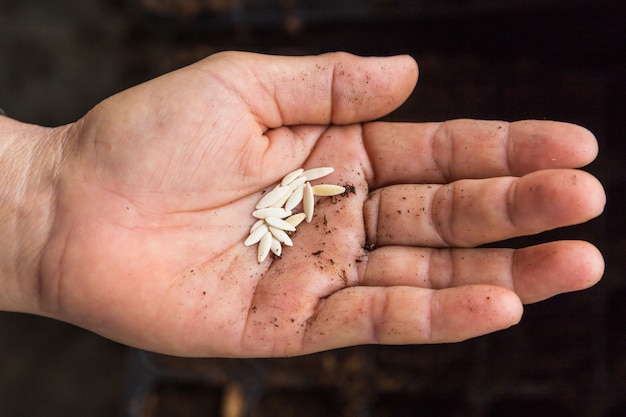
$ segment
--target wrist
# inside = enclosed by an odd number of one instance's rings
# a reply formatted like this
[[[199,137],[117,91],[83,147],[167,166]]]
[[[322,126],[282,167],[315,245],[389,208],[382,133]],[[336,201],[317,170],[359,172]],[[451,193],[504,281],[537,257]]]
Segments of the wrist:
[[[64,146],[71,125],[58,128],[47,128],[24,123],[5,117],[0,117],[0,171],[4,174],[0,175],[0,241],[2,246],[0,252],[0,310],[37,313],[38,308],[40,281],[39,272],[42,252],[48,240],[54,219],[55,185],[57,174],[61,165]]]

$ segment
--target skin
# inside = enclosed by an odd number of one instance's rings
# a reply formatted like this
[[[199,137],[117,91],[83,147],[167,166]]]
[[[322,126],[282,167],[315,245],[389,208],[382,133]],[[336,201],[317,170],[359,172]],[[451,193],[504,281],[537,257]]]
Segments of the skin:
[[[513,326],[520,320],[524,304],[592,286],[601,278],[604,266],[601,254],[591,244],[580,241],[558,241],[521,249],[480,249],[478,245],[587,221],[601,214],[606,200],[601,184],[589,174],[575,169],[590,163],[598,153],[594,136],[582,127],[549,121],[514,122],[458,120],[443,123],[403,124],[368,122],[395,110],[411,93],[417,80],[417,65],[410,57],[362,58],[340,53],[309,57],[275,57],[233,52],[222,53],[123,92],[103,101],[75,124],[47,129],[0,117],[0,166],[11,174],[1,182],[0,237],[7,245],[0,259],[0,309],[43,315],[72,323],[128,345],[180,356],[264,357],[297,355],[357,344],[407,344],[455,342]],[[336,168],[323,182],[354,186],[353,194],[318,200],[313,222],[301,224],[281,258],[256,262],[256,248],[242,245],[254,220],[250,214],[259,198],[290,170],[320,166]]]

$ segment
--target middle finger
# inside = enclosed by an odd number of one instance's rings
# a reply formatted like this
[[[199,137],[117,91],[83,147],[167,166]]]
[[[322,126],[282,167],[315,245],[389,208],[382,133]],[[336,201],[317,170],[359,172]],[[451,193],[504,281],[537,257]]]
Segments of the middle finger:
[[[532,173],[520,178],[504,177],[476,180],[460,180],[446,185],[418,184],[389,186],[373,191],[364,205],[364,217],[367,243],[371,246],[398,245],[440,247],[471,247],[519,236],[532,234],[560,227],[584,222],[600,214],[603,210],[605,198],[602,186],[593,176],[582,171],[572,170],[545,170]]]

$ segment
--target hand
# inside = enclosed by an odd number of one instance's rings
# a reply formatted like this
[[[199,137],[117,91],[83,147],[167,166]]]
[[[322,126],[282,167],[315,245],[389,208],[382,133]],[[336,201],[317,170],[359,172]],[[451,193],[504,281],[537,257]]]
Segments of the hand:
[[[586,221],[602,213],[605,199],[601,185],[587,173],[571,169],[591,162],[598,151],[592,134],[579,127],[561,123],[532,121],[513,123],[460,120],[443,123],[409,124],[365,123],[391,112],[409,96],[417,79],[417,67],[410,57],[360,58],[339,53],[313,57],[273,57],[242,53],[222,53],[114,96],[102,103],[66,131],[63,163],[57,174],[51,232],[41,256],[37,313],[67,321],[127,344],[159,352],[187,356],[279,356],[303,354],[344,346],[370,343],[399,344],[459,341],[510,326],[521,320],[522,304],[594,285],[603,273],[603,258],[591,244],[575,241],[555,242],[523,249],[471,249],[486,243]],[[256,248],[242,245],[254,220],[250,215],[260,196],[290,170],[320,166],[333,166],[336,170],[324,182],[353,185],[356,192],[319,203],[312,223],[301,225],[280,259],[256,260]]]

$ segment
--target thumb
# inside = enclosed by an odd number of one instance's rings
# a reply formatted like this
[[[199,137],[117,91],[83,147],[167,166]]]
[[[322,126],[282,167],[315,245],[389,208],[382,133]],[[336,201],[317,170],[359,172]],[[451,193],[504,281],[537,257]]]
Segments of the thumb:
[[[244,99],[259,123],[269,129],[285,125],[308,124],[347,124],[374,120],[387,114],[402,104],[412,92],[417,81],[418,71],[416,62],[410,56],[376,57],[360,57],[341,52],[330,53],[317,56],[295,57],[272,56],[238,52],[227,52],[214,55],[198,64],[210,63],[211,70],[220,72],[221,79],[229,79],[229,84]]]

